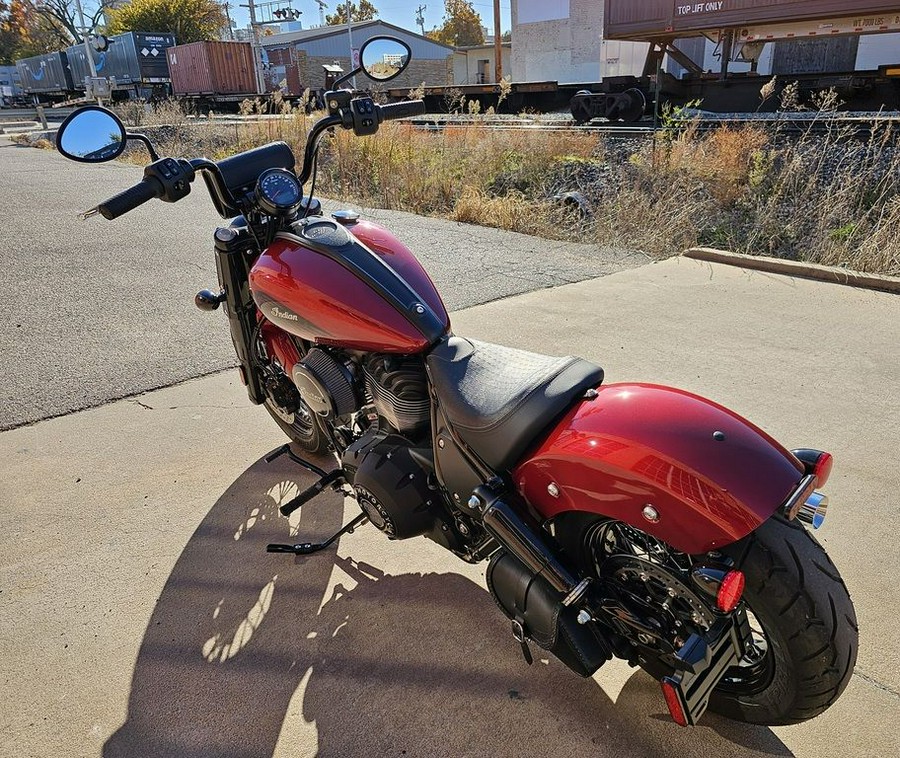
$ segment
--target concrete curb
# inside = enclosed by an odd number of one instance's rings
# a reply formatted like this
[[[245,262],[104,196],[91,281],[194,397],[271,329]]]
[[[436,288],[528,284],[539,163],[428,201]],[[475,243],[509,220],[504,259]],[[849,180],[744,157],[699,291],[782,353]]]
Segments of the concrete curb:
[[[697,260],[719,263],[772,273],[882,291],[900,295],[900,278],[882,275],[861,273],[836,267],[743,254],[703,247],[698,247],[685,250],[681,256]]]

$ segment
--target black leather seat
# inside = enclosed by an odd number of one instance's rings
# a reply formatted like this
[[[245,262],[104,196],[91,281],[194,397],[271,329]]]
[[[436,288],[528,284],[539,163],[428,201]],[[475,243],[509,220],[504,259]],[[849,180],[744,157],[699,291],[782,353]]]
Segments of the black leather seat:
[[[498,471],[510,469],[530,444],[586,390],[597,386],[603,381],[603,369],[583,359],[572,357],[552,357],[458,337],[451,337],[436,346],[426,359],[428,371],[446,418],[464,442],[472,448],[487,465]]]

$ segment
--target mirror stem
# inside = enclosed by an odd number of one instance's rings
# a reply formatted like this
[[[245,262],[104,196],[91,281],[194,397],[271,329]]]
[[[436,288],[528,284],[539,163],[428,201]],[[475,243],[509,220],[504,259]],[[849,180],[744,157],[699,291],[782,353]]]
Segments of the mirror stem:
[[[152,161],[157,161],[159,157],[154,148],[152,143],[146,135],[135,133],[126,133],[126,139],[131,139],[138,140],[144,143]]]
[[[349,80],[358,74],[362,73],[363,70],[362,67],[357,67],[348,73],[344,75],[335,81],[332,86],[332,90],[337,90],[340,85]]]

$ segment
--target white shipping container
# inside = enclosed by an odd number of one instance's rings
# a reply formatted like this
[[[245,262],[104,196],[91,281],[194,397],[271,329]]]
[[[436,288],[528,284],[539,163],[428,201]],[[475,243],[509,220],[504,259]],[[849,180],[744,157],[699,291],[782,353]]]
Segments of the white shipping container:
[[[604,40],[601,46],[600,81],[607,77],[632,76],[641,76],[643,70],[650,45],[647,43]]]
[[[887,33],[885,34],[862,36],[859,43],[857,58],[856,70],[861,71],[877,70],[880,66],[900,64],[900,33]]]

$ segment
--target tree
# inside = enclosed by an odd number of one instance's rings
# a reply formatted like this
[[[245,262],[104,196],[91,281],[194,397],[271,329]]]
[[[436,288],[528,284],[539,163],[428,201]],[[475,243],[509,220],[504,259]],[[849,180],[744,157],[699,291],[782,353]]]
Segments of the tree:
[[[227,22],[222,5],[216,0],[131,0],[126,4],[110,12],[109,31],[114,34],[130,31],[141,31],[174,34],[177,44],[182,44],[219,38],[222,29],[226,28]]]
[[[445,0],[445,13],[442,26],[437,27],[427,34],[429,38],[447,45],[459,47],[484,44],[484,36],[481,16],[474,9],[471,0]]]
[[[352,22],[373,20],[377,17],[378,13],[377,9],[370,0],[360,0],[359,4],[350,2],[350,15]],[[325,16],[326,25],[338,25],[347,23],[347,3],[342,0],[337,0],[336,12]]]
[[[80,19],[74,0],[27,0],[22,4],[29,7],[30,14],[41,15],[54,28],[58,29],[69,44],[76,44],[83,41]],[[115,0],[83,0],[82,7],[88,34],[95,32],[102,23],[104,15],[109,9]]]
[[[28,0],[0,0],[0,65],[10,65],[17,59],[54,51],[72,44],[71,36],[55,17],[37,13],[32,3]]]

